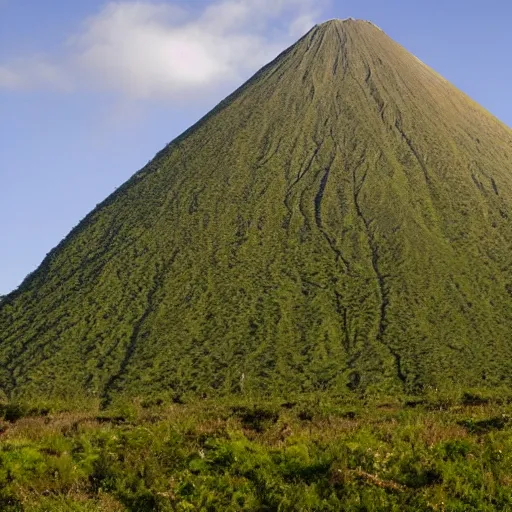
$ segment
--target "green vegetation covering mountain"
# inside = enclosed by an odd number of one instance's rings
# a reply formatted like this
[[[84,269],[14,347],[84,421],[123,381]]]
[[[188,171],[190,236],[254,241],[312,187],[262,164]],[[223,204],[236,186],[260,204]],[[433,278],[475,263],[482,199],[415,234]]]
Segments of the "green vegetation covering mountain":
[[[109,402],[120,395],[213,395],[239,393],[249,396],[330,390],[337,393],[418,393],[432,388],[497,386],[512,384],[512,131],[367,21],[333,20],[314,28],[151,161],[86,217],[0,307],[0,386],[7,395],[29,396],[92,395]]]

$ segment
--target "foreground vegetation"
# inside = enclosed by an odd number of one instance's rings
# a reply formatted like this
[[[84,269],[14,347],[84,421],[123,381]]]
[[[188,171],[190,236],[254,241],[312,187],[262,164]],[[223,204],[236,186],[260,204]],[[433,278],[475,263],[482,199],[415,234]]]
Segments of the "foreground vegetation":
[[[103,411],[89,403],[87,412],[67,410],[63,404],[31,404],[12,402],[2,405],[0,460],[0,510],[7,511],[141,511],[232,510],[377,511],[386,510],[473,511],[512,510],[512,404],[509,398],[466,393],[454,398],[435,394],[421,399],[349,401],[314,395],[284,402],[270,401],[257,403],[198,401],[183,404],[179,397],[167,404],[160,400],[118,403]]]

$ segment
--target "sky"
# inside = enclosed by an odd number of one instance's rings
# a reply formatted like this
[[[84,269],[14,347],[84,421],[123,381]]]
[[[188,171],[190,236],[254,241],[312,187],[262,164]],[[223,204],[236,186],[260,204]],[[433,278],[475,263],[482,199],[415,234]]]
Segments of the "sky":
[[[316,23],[333,18],[355,17],[372,21],[386,33],[508,125],[512,127],[512,103],[510,93],[512,78],[512,2],[501,0],[262,0],[140,0],[136,1],[0,0],[0,296],[14,290],[27,274],[35,270],[47,253],[92,209],[170,142]]]

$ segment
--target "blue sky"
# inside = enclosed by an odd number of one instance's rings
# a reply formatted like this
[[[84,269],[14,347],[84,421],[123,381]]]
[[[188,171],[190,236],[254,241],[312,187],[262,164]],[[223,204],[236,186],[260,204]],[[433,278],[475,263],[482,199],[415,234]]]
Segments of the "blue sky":
[[[512,81],[512,3],[501,0],[432,0],[428,1],[372,0],[241,0],[136,1],[0,0],[0,295],[11,291],[39,264],[45,255],[98,203],[154,156],[159,150],[319,20],[350,17],[368,19],[506,123],[512,127],[512,103],[509,92]]]

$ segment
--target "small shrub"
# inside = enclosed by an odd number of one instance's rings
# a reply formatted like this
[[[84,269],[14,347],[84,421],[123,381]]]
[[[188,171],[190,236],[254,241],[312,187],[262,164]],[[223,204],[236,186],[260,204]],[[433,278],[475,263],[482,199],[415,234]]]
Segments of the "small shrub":
[[[430,486],[442,482],[442,474],[435,466],[428,462],[424,462],[414,455],[406,458],[401,462],[400,469],[400,473],[397,480],[404,485],[410,488],[418,488]]]
[[[490,399],[479,394],[469,392],[465,392],[462,397],[461,402],[463,405],[470,406],[474,406],[485,405],[489,403]]]
[[[449,460],[454,461],[461,458],[465,458],[471,451],[472,447],[471,443],[467,440],[463,439],[456,439],[454,440],[449,440],[442,444],[441,449],[441,453],[444,460]]]
[[[299,412],[297,416],[302,421],[312,421],[314,417],[314,413],[309,409],[304,409]]]
[[[164,404],[164,400],[161,398],[153,398],[151,399],[147,399],[142,401],[140,405],[144,409],[146,409],[156,407],[160,407]]]
[[[481,420],[476,421],[472,419],[464,420],[458,422],[461,426],[465,427],[468,432],[476,434],[485,434],[489,432],[494,431],[502,430],[509,424],[510,420],[509,416],[502,415],[502,416]]]
[[[279,415],[275,410],[261,407],[253,407],[251,408],[243,406],[232,407],[232,412],[240,419],[243,427],[254,431],[260,433],[264,432],[270,425],[274,424],[278,421]]]
[[[404,405],[408,408],[416,408],[425,405],[425,403],[426,403],[424,399],[412,399],[407,401],[406,401]]]
[[[26,404],[19,402],[11,402],[2,406],[1,412],[3,419],[9,422],[15,422],[24,417],[28,416],[31,412],[30,408]]]

